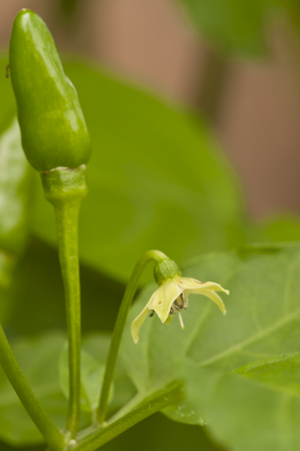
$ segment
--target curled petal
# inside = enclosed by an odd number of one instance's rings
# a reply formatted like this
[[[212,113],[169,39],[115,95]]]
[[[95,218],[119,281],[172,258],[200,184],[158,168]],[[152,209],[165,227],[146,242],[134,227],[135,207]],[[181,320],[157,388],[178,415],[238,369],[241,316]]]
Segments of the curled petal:
[[[177,281],[183,289],[184,291],[192,293],[194,291],[192,290],[205,289],[216,291],[221,291],[229,295],[229,291],[223,288],[220,284],[213,282],[201,282],[193,278],[181,277],[177,277]]]
[[[188,294],[200,294],[207,297],[217,304],[217,305],[225,316],[226,312],[227,314],[225,306],[220,296],[212,290],[203,288],[199,288],[198,290],[194,289],[195,290],[186,290],[185,293]],[[228,292],[228,293],[225,294],[229,294],[229,293],[228,290],[227,290],[223,292]]]
[[[157,314],[161,321],[164,323],[167,319],[169,315],[171,307],[173,303],[183,291],[180,285],[176,283],[174,283],[174,279],[169,279],[160,286],[152,296],[148,304],[148,310],[154,310]]]
[[[149,312],[148,303],[142,311],[134,320],[131,325],[131,332],[134,343],[137,344],[139,339],[139,331],[143,323],[147,317]]]

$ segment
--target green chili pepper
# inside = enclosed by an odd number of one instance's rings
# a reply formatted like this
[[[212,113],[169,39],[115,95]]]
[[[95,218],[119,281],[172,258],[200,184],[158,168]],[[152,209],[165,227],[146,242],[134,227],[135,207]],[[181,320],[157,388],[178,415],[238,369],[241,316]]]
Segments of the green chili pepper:
[[[91,151],[90,140],[84,117],[80,106],[76,89],[65,74],[53,39],[46,25],[40,17],[32,11],[25,9],[18,13],[15,19],[12,32],[10,46],[10,73],[18,108],[18,117],[22,135],[22,143],[26,156],[34,168],[40,171],[47,171],[59,167],[75,168],[88,162]]]
[[[91,150],[90,139],[75,88],[65,74],[52,37],[44,22],[31,10],[23,10],[15,17],[10,46],[10,72],[18,107],[18,115],[22,136],[23,147],[29,161],[41,174],[46,197],[53,205],[57,219],[59,255],[65,291],[69,350],[69,403],[66,424],[66,437],[70,440],[75,439],[79,424],[80,414],[80,364],[81,318],[79,267],[78,254],[78,218],[81,202],[87,192],[86,181],[86,166]]]

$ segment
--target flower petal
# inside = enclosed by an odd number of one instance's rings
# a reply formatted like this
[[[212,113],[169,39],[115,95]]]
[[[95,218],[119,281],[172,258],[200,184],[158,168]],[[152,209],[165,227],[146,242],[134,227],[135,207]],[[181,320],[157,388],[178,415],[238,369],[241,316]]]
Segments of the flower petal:
[[[148,302],[144,309],[141,312],[134,320],[131,325],[131,332],[134,343],[137,344],[139,339],[139,331],[143,323],[147,317],[149,313],[149,307],[148,309],[149,302]]]
[[[148,304],[148,308],[155,311],[162,322],[164,323],[167,319],[169,315],[172,304],[183,291],[183,289],[177,282],[177,277],[171,279],[167,279],[156,291],[152,296]]]
[[[220,284],[213,282],[201,282],[193,278],[181,277],[180,275],[177,279],[178,284],[181,286],[186,293],[191,293],[196,289],[207,289],[215,291],[221,291],[227,293],[225,294],[229,294],[229,291],[223,288]]]
[[[188,294],[200,294],[205,296],[212,300],[215,304],[216,303],[224,315],[227,313],[224,303],[220,296],[212,290],[203,288],[199,288],[198,290],[186,290],[185,293]],[[225,292],[228,291],[227,289]]]

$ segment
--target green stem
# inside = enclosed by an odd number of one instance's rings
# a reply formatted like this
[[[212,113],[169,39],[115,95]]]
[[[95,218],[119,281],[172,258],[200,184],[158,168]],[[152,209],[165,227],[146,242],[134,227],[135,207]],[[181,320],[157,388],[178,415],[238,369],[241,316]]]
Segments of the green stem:
[[[130,412],[118,420],[104,428],[92,434],[85,439],[74,448],[74,451],[94,451],[123,432],[149,416],[172,404],[183,400],[184,398],[183,386],[181,382],[173,382],[164,389],[157,392],[149,398],[136,407]]]
[[[62,450],[64,447],[64,438],[47,414],[42,406],[34,394],[19,366],[17,361],[11,349],[1,325],[0,326],[0,362],[12,386],[29,415],[43,436],[50,449],[57,450]]]
[[[115,325],[107,359],[105,373],[101,393],[99,405],[97,411],[97,421],[101,424],[105,421],[107,406],[109,395],[110,387],[113,380],[117,357],[126,321],[130,307],[138,286],[138,282],[143,271],[147,263],[152,260],[160,262],[168,257],[161,252],[156,250],[149,250],[138,261],[133,271],[124,294]]]
[[[50,171],[41,173],[46,197],[52,204],[55,210],[58,233],[58,243],[60,263],[64,285],[66,304],[66,310],[68,337],[69,373],[69,401],[66,426],[71,438],[75,439],[78,428],[80,416],[80,359],[81,337],[81,318],[80,295],[79,267],[78,254],[78,219],[81,202],[87,191],[85,175],[85,165],[75,169],[60,168]]]

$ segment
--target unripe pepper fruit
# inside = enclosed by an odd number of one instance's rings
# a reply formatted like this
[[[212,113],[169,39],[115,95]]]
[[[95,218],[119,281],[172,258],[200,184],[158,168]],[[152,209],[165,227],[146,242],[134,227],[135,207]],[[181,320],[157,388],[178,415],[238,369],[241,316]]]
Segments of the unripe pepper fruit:
[[[24,9],[17,14],[13,27],[10,44],[10,73],[18,109],[18,117],[22,135],[22,143],[26,156],[33,167],[39,171],[47,171],[59,167],[76,168],[88,162],[91,152],[91,145],[89,135],[76,90],[72,83],[65,74],[53,39],[46,25],[40,17],[32,11]]]

